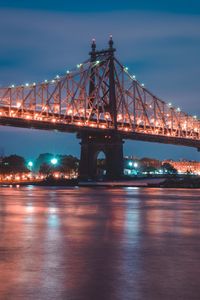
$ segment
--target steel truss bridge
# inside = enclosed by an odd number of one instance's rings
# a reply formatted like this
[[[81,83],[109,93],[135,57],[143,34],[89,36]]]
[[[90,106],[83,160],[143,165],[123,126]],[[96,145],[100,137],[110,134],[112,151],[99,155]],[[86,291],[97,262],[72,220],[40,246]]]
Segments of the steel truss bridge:
[[[97,51],[95,40],[92,41],[91,50],[89,59],[78,65],[75,70],[67,71],[65,75],[43,82],[0,88],[0,125],[39,129],[56,130],[67,132],[75,132],[82,141],[81,155],[88,161],[80,169],[92,169],[88,172],[82,170],[83,177],[94,177],[95,165],[89,162],[100,149],[108,152],[108,145],[123,144],[122,139],[129,139],[156,142],[194,147],[200,150],[200,122],[196,117],[188,114],[158,98],[134,77],[127,70],[114,55],[116,50],[113,46],[113,41],[111,36],[108,49]],[[112,178],[117,171],[114,167],[110,166],[108,172]],[[86,147],[88,152],[86,156]]]

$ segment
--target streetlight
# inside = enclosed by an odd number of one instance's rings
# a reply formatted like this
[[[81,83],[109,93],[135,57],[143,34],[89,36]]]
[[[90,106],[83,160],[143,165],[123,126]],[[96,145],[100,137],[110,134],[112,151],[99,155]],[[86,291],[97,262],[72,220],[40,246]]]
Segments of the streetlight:
[[[28,163],[28,167],[30,170],[31,171],[32,171],[33,163],[34,162],[30,161]]]
[[[58,162],[58,159],[56,158],[52,158],[51,160],[51,164],[55,166]]]
[[[131,161],[128,162],[129,167],[132,167],[133,166],[133,162]]]

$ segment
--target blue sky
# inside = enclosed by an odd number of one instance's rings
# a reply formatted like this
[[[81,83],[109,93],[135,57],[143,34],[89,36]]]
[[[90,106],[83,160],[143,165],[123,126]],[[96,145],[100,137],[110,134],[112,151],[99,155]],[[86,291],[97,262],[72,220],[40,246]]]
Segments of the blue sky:
[[[104,0],[98,1],[83,1],[49,0],[37,0],[33,1],[21,0],[13,1],[15,0],[1,0],[0,3],[1,7],[19,9],[23,9],[52,11],[84,12],[92,12],[113,11],[120,10],[118,11],[131,10],[153,11],[156,12],[170,12],[180,14],[184,13],[187,14],[200,14],[200,4],[198,0],[169,0],[165,1],[155,0],[149,0],[137,1],[131,0],[117,1],[108,1]]]
[[[128,66],[141,82],[161,98],[178,106],[188,113],[200,115],[200,108],[199,103],[200,95],[200,1],[188,1],[103,1],[99,2],[91,1],[0,1],[0,35],[1,39],[0,56],[0,85],[5,86],[11,84],[39,81],[50,78],[71,68],[87,58],[91,40],[94,36],[100,49],[107,43],[109,33],[113,34],[118,57],[122,63]],[[59,133],[0,127],[0,148],[4,148],[6,154],[15,153],[24,155],[28,158],[33,157],[41,152],[68,153],[79,155],[79,141],[72,135]],[[199,154],[195,149],[173,146],[136,142],[125,142],[125,154],[132,154],[138,156],[148,156],[162,158],[178,158],[199,159]]]

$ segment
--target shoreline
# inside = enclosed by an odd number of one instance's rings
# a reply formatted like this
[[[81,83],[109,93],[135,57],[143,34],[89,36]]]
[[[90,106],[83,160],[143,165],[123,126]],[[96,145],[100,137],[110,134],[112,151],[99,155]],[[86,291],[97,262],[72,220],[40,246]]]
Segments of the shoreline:
[[[95,187],[102,188],[100,187],[107,188],[116,188],[131,187],[135,188],[139,187],[148,188],[187,188],[200,189],[200,177],[194,178],[185,177],[175,178],[168,178],[164,177],[162,178],[137,178],[125,180],[111,181],[80,181],[77,179],[66,180],[62,179],[57,179],[45,180],[38,182],[33,181],[25,182],[4,182],[0,183],[0,187],[18,187],[16,188],[27,186],[55,187],[86,187],[97,188]]]

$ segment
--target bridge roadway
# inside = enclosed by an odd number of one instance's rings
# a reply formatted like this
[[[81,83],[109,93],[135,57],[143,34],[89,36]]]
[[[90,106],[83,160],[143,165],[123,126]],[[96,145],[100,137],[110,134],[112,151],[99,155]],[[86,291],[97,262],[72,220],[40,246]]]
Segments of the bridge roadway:
[[[87,125],[83,123],[84,120],[79,117],[66,116],[58,116],[54,114],[50,115],[43,114],[43,115],[39,112],[37,113],[41,116],[34,120],[33,114],[26,115],[26,117],[12,117],[8,116],[8,112],[5,107],[4,110],[0,109],[0,125],[34,129],[45,130],[53,130],[62,132],[77,133],[85,132],[93,134],[109,136],[117,132],[123,139],[144,141],[185,146],[190,147],[197,148],[198,151],[200,151],[200,140],[198,137],[194,138],[183,136],[178,136],[177,130],[171,131],[173,130],[163,128],[155,127],[154,128],[147,126],[142,125],[138,125],[134,128],[130,128],[130,124],[122,123],[118,122],[118,130],[116,131],[108,121],[104,120],[100,120],[98,124],[96,120],[90,120]]]

